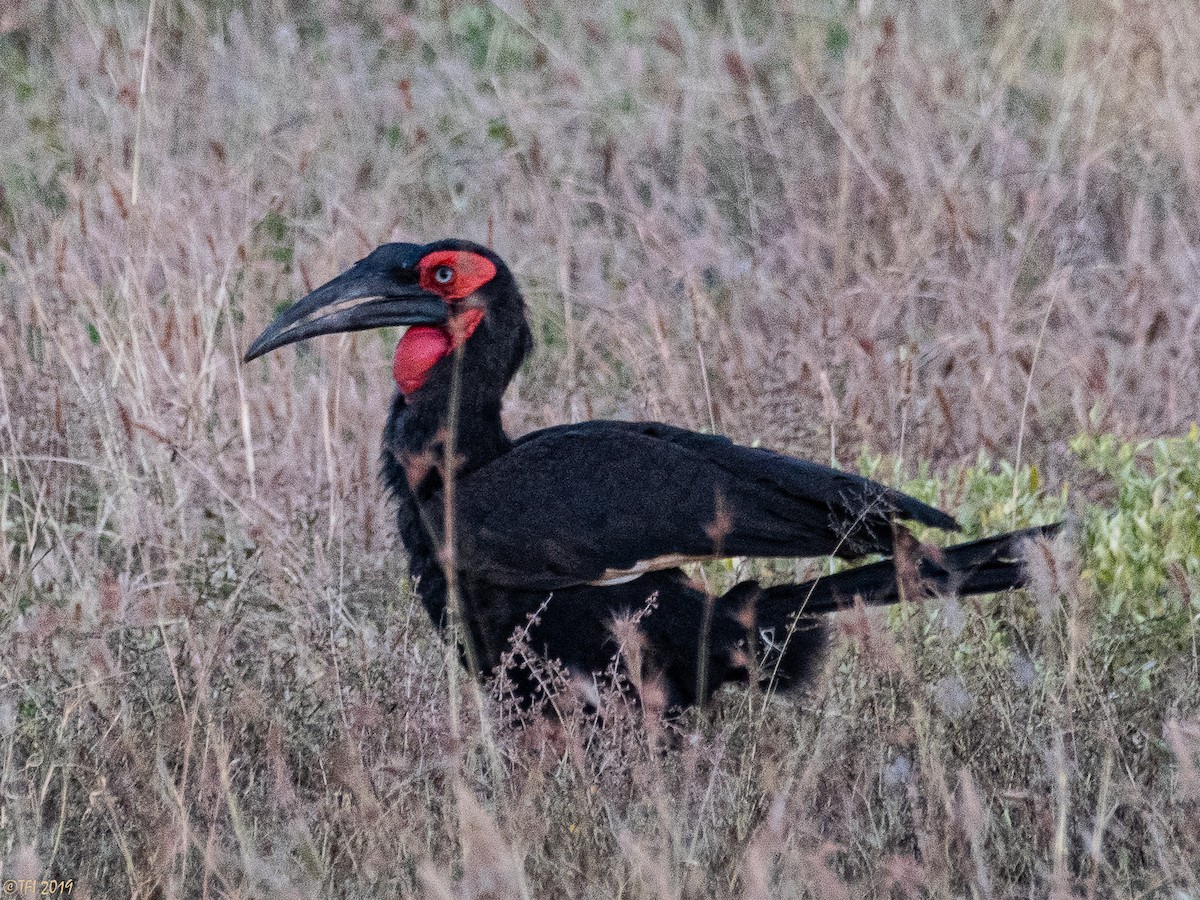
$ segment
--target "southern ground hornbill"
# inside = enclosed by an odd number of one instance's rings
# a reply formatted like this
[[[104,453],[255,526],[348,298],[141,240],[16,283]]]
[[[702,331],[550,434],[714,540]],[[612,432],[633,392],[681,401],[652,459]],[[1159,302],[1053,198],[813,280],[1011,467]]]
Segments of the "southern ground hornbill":
[[[914,595],[989,593],[1022,585],[1021,543],[1055,526],[1010,533],[942,549],[918,545],[896,521],[907,520],[947,530],[958,529],[952,516],[878,483],[807,461],[658,423],[595,421],[552,427],[511,440],[501,423],[501,398],[532,344],[521,293],[504,261],[485,247],[461,239],[426,244],[388,243],[281,313],[248,350],[246,360],[315,335],[390,326],[405,328],[394,357],[395,394],[383,438],[383,476],[398,505],[398,522],[418,594],[435,624],[445,627],[451,590],[457,592],[471,655],[485,674],[503,665],[520,700],[534,700],[544,686],[521,654],[509,652],[515,634],[534,657],[559,661],[573,683],[590,693],[596,673],[610,671],[618,647],[613,622],[628,617],[638,621],[641,645],[635,682],[660,684],[667,707],[701,702],[721,684],[758,678],[784,687],[803,682],[824,639],[823,615],[858,597],[880,605]],[[879,553],[892,558],[804,583],[762,587],[746,581],[715,599],[687,578],[679,566],[687,562],[730,557],[856,557]],[[446,460],[454,459],[454,477],[446,479]]]

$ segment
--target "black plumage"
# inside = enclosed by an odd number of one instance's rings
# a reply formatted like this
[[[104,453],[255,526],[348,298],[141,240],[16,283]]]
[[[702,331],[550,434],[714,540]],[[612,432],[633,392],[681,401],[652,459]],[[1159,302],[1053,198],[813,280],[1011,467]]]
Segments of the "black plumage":
[[[1005,534],[940,550],[918,545],[903,527],[903,520],[956,531],[952,516],[873,481],[807,461],[658,423],[597,421],[547,428],[511,441],[502,426],[501,397],[532,344],[521,295],[507,266],[490,249],[453,239],[427,245],[387,244],[280,315],[251,348],[247,358],[316,334],[389,324],[412,326],[397,347],[395,370],[399,388],[383,436],[383,476],[397,503],[398,525],[421,600],[437,626],[447,624],[447,566],[453,563],[466,633],[485,675],[507,662],[507,674],[522,700],[534,699],[541,690],[523,655],[510,652],[516,634],[533,654],[559,663],[574,681],[586,683],[609,668],[617,649],[613,620],[634,616],[644,644],[635,681],[654,677],[673,707],[700,702],[721,684],[758,676],[784,687],[804,681],[825,638],[823,615],[859,596],[867,603],[890,603],[912,594],[979,594],[1022,585],[1021,544],[1057,526]],[[891,559],[806,582],[762,588],[749,581],[714,599],[692,583],[679,567],[683,562],[735,556],[786,557],[889,555],[899,551],[905,561],[900,579]],[[452,504],[447,502],[447,460],[453,464]]]

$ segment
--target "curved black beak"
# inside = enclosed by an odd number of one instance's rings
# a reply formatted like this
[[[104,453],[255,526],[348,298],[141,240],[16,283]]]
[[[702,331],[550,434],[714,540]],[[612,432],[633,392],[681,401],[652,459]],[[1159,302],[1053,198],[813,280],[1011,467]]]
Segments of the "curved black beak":
[[[449,308],[442,298],[421,288],[414,273],[401,272],[401,277],[364,266],[364,260],[290,306],[279,315],[250,346],[243,359],[247,362],[285,345],[319,335],[362,330],[389,326],[442,325],[448,321]]]

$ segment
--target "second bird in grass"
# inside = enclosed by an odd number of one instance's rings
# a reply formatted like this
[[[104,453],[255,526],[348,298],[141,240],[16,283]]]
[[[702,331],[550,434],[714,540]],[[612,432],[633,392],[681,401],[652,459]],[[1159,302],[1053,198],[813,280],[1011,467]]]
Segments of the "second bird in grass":
[[[398,505],[398,522],[417,592],[436,626],[448,625],[448,565],[453,565],[469,653],[485,676],[503,665],[520,700],[535,701],[545,688],[526,655],[509,653],[515,634],[535,657],[556,661],[585,695],[619,652],[613,621],[632,616],[642,636],[633,683],[658,685],[668,708],[703,702],[720,684],[757,678],[788,688],[809,675],[825,634],[822,615],[860,596],[867,603],[892,603],[911,593],[974,595],[1019,587],[1025,580],[1021,543],[1057,528],[1047,525],[941,549],[919,546],[897,522],[907,520],[951,531],[959,528],[952,516],[876,482],[812,462],[659,423],[596,421],[547,428],[512,440],[501,424],[501,397],[532,345],[523,298],[509,268],[492,250],[465,240],[444,240],[429,244],[388,243],[281,313],[248,350],[246,360],[312,336],[388,326],[406,327],[393,357],[396,392],[383,434],[383,476]],[[875,553],[902,557],[900,586],[892,559],[802,583],[765,587],[746,581],[714,599],[690,581],[679,567],[686,562],[732,557],[858,557]],[[446,459],[453,458],[452,505],[447,500]]]

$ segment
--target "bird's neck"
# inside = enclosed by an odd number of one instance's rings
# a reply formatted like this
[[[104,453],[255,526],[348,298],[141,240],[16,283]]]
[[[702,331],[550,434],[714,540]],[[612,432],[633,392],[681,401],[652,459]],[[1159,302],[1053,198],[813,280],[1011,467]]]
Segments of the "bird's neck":
[[[408,399],[398,392],[394,400],[384,439],[384,474],[394,490],[405,486],[420,503],[440,491],[449,459],[453,459],[456,476],[461,477],[510,450],[511,442],[503,428],[499,399],[489,400],[474,396],[461,397],[456,417],[451,415],[449,397],[440,393]]]
[[[396,502],[399,533],[408,553],[410,573],[417,583],[419,595],[433,622],[439,626],[443,624],[447,600],[447,585],[435,536],[430,532],[427,505],[442,503],[450,425],[447,407],[424,401],[412,402],[397,392],[385,429],[382,452],[382,476]],[[490,404],[473,403],[459,410],[452,447],[458,475],[466,474],[505,453],[512,445],[500,421],[500,404],[498,400]]]

